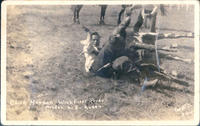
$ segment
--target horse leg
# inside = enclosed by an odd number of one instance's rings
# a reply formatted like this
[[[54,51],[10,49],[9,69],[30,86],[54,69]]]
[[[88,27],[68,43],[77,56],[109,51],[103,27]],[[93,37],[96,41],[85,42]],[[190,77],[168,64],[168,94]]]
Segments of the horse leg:
[[[100,8],[101,6],[101,10],[100,17],[99,24],[105,24],[104,20],[105,14],[107,7],[107,5],[101,5]]]
[[[107,5],[103,5],[102,8],[102,14],[101,12],[102,18],[102,23],[105,24],[104,19],[105,19],[105,15],[107,7]]]
[[[138,17],[136,24],[135,24],[133,29],[134,31],[134,33],[138,33],[140,28],[141,28],[142,25],[144,21],[142,14],[142,11],[141,11]]]
[[[148,19],[149,21],[148,17],[145,17],[144,20],[144,27],[147,28],[148,28]]]
[[[121,22],[121,17],[125,10],[125,8],[122,8],[118,16],[118,20],[117,24],[119,25]]]
[[[80,24],[79,18],[79,14],[81,9],[83,5],[78,5],[76,9],[76,23],[79,24]]]
[[[151,17],[151,21],[150,32],[156,32],[156,21],[157,13],[153,14],[153,16]]]
[[[99,24],[102,24],[102,6],[100,6],[101,9],[99,21]]]
[[[71,10],[73,11],[73,19],[72,19],[74,24],[75,22],[76,24],[76,9]]]
[[[79,24],[80,24],[79,17],[79,10],[77,10],[76,15],[76,23]]]

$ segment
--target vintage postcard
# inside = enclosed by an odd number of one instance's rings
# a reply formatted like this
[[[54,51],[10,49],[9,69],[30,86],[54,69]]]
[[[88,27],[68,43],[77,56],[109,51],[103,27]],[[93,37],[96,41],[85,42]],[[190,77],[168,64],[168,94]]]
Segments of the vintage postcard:
[[[165,0],[161,1],[152,0],[146,1],[125,1],[121,0],[105,1],[46,1],[42,0],[38,1],[17,1],[12,0],[2,2],[1,9],[1,124],[6,125],[176,125],[199,125],[199,14],[199,2],[194,0],[176,1],[169,1]]]

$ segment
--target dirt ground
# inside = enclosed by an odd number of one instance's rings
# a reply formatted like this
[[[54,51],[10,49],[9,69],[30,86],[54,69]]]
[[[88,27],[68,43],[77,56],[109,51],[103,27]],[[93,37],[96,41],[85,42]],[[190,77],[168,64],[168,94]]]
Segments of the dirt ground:
[[[161,65],[169,73],[174,70],[182,76],[181,79],[187,82],[188,86],[168,81],[162,81],[153,87],[150,87],[142,91],[141,86],[130,80],[126,80],[122,79],[118,80],[101,78],[102,77],[87,77],[84,73],[84,69],[85,57],[81,54],[83,46],[79,42],[86,38],[86,33],[82,30],[80,25],[76,24],[72,24],[72,13],[69,6],[40,6],[8,6],[7,11],[7,63],[6,68],[7,80],[6,84],[7,90],[7,120],[140,120],[193,120],[194,116],[194,63],[188,63],[166,59],[161,59],[162,63]],[[168,9],[168,15],[163,17],[158,14],[157,31],[161,33],[185,33],[194,31],[194,9],[191,5],[189,8],[184,7],[180,8],[176,6]],[[80,13],[80,23],[93,31],[100,32],[102,44],[108,40],[109,35],[116,26],[117,22],[117,15],[120,10],[120,6],[108,6],[105,19],[106,25],[98,25],[99,13],[101,9],[97,6],[84,6]],[[164,39],[158,40],[158,45],[162,46],[165,45],[169,46],[174,43],[178,44],[178,51],[170,53],[188,59],[194,60],[194,38],[178,38],[176,39]],[[132,31],[132,28],[137,19],[138,11],[134,11],[132,15],[132,22],[128,29],[128,32]]]

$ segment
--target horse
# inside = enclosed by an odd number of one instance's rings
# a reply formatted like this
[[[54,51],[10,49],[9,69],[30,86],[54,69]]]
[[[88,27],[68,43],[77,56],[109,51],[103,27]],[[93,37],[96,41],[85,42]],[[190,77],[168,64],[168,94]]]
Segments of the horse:
[[[150,28],[151,30],[151,32],[155,32],[155,28],[157,12],[157,8],[159,8],[161,12],[161,15],[166,15],[166,11],[167,12],[163,5],[162,4],[160,5],[121,5],[121,9],[118,15],[118,19],[117,24],[119,25],[121,22],[121,17],[122,15],[125,11],[127,7],[134,6],[134,9],[141,9],[141,10],[136,23],[134,26],[134,31],[137,32],[138,32],[140,28],[144,23],[145,28],[148,28],[147,21],[151,22]],[[81,9],[83,6],[84,5],[72,5],[71,8],[73,12],[74,16],[73,17],[73,22],[79,24],[80,24],[79,18],[79,14]],[[105,15],[107,7],[107,5],[99,5],[100,9],[101,7],[99,22],[98,24],[103,25],[105,24]]]
[[[71,5],[71,9],[73,13],[73,23],[75,23],[80,24],[79,15],[81,8],[82,10],[83,5]],[[105,24],[104,20],[105,18],[105,14],[107,7],[107,5],[99,5],[101,9],[100,15],[99,24]]]
[[[145,29],[146,28],[150,28],[148,26],[148,22],[152,23],[150,25],[151,32],[155,32],[156,17],[157,15],[158,9],[158,7],[160,11],[162,16],[165,15],[166,15],[167,11],[164,6],[165,5],[159,4],[161,5],[121,5],[122,8],[121,9],[118,15],[118,19],[117,24],[119,25],[121,22],[121,17],[124,12],[125,12],[126,8],[131,6],[135,6],[134,9],[141,9],[138,17],[137,20],[136,24],[134,26],[134,31],[137,32],[139,31],[140,27],[144,24]]]

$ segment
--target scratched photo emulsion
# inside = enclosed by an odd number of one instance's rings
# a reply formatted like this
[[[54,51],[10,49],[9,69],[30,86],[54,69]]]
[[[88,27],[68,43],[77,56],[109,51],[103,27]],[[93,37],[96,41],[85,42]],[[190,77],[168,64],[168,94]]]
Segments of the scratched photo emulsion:
[[[15,120],[20,121],[27,120],[38,121],[42,120],[51,121],[69,121],[73,120],[94,121],[161,121],[169,120],[173,121],[190,120],[194,120],[194,21],[194,4],[133,4],[109,5],[100,5],[96,4],[92,5],[9,5],[6,6],[6,67],[6,120],[9,121]]]

